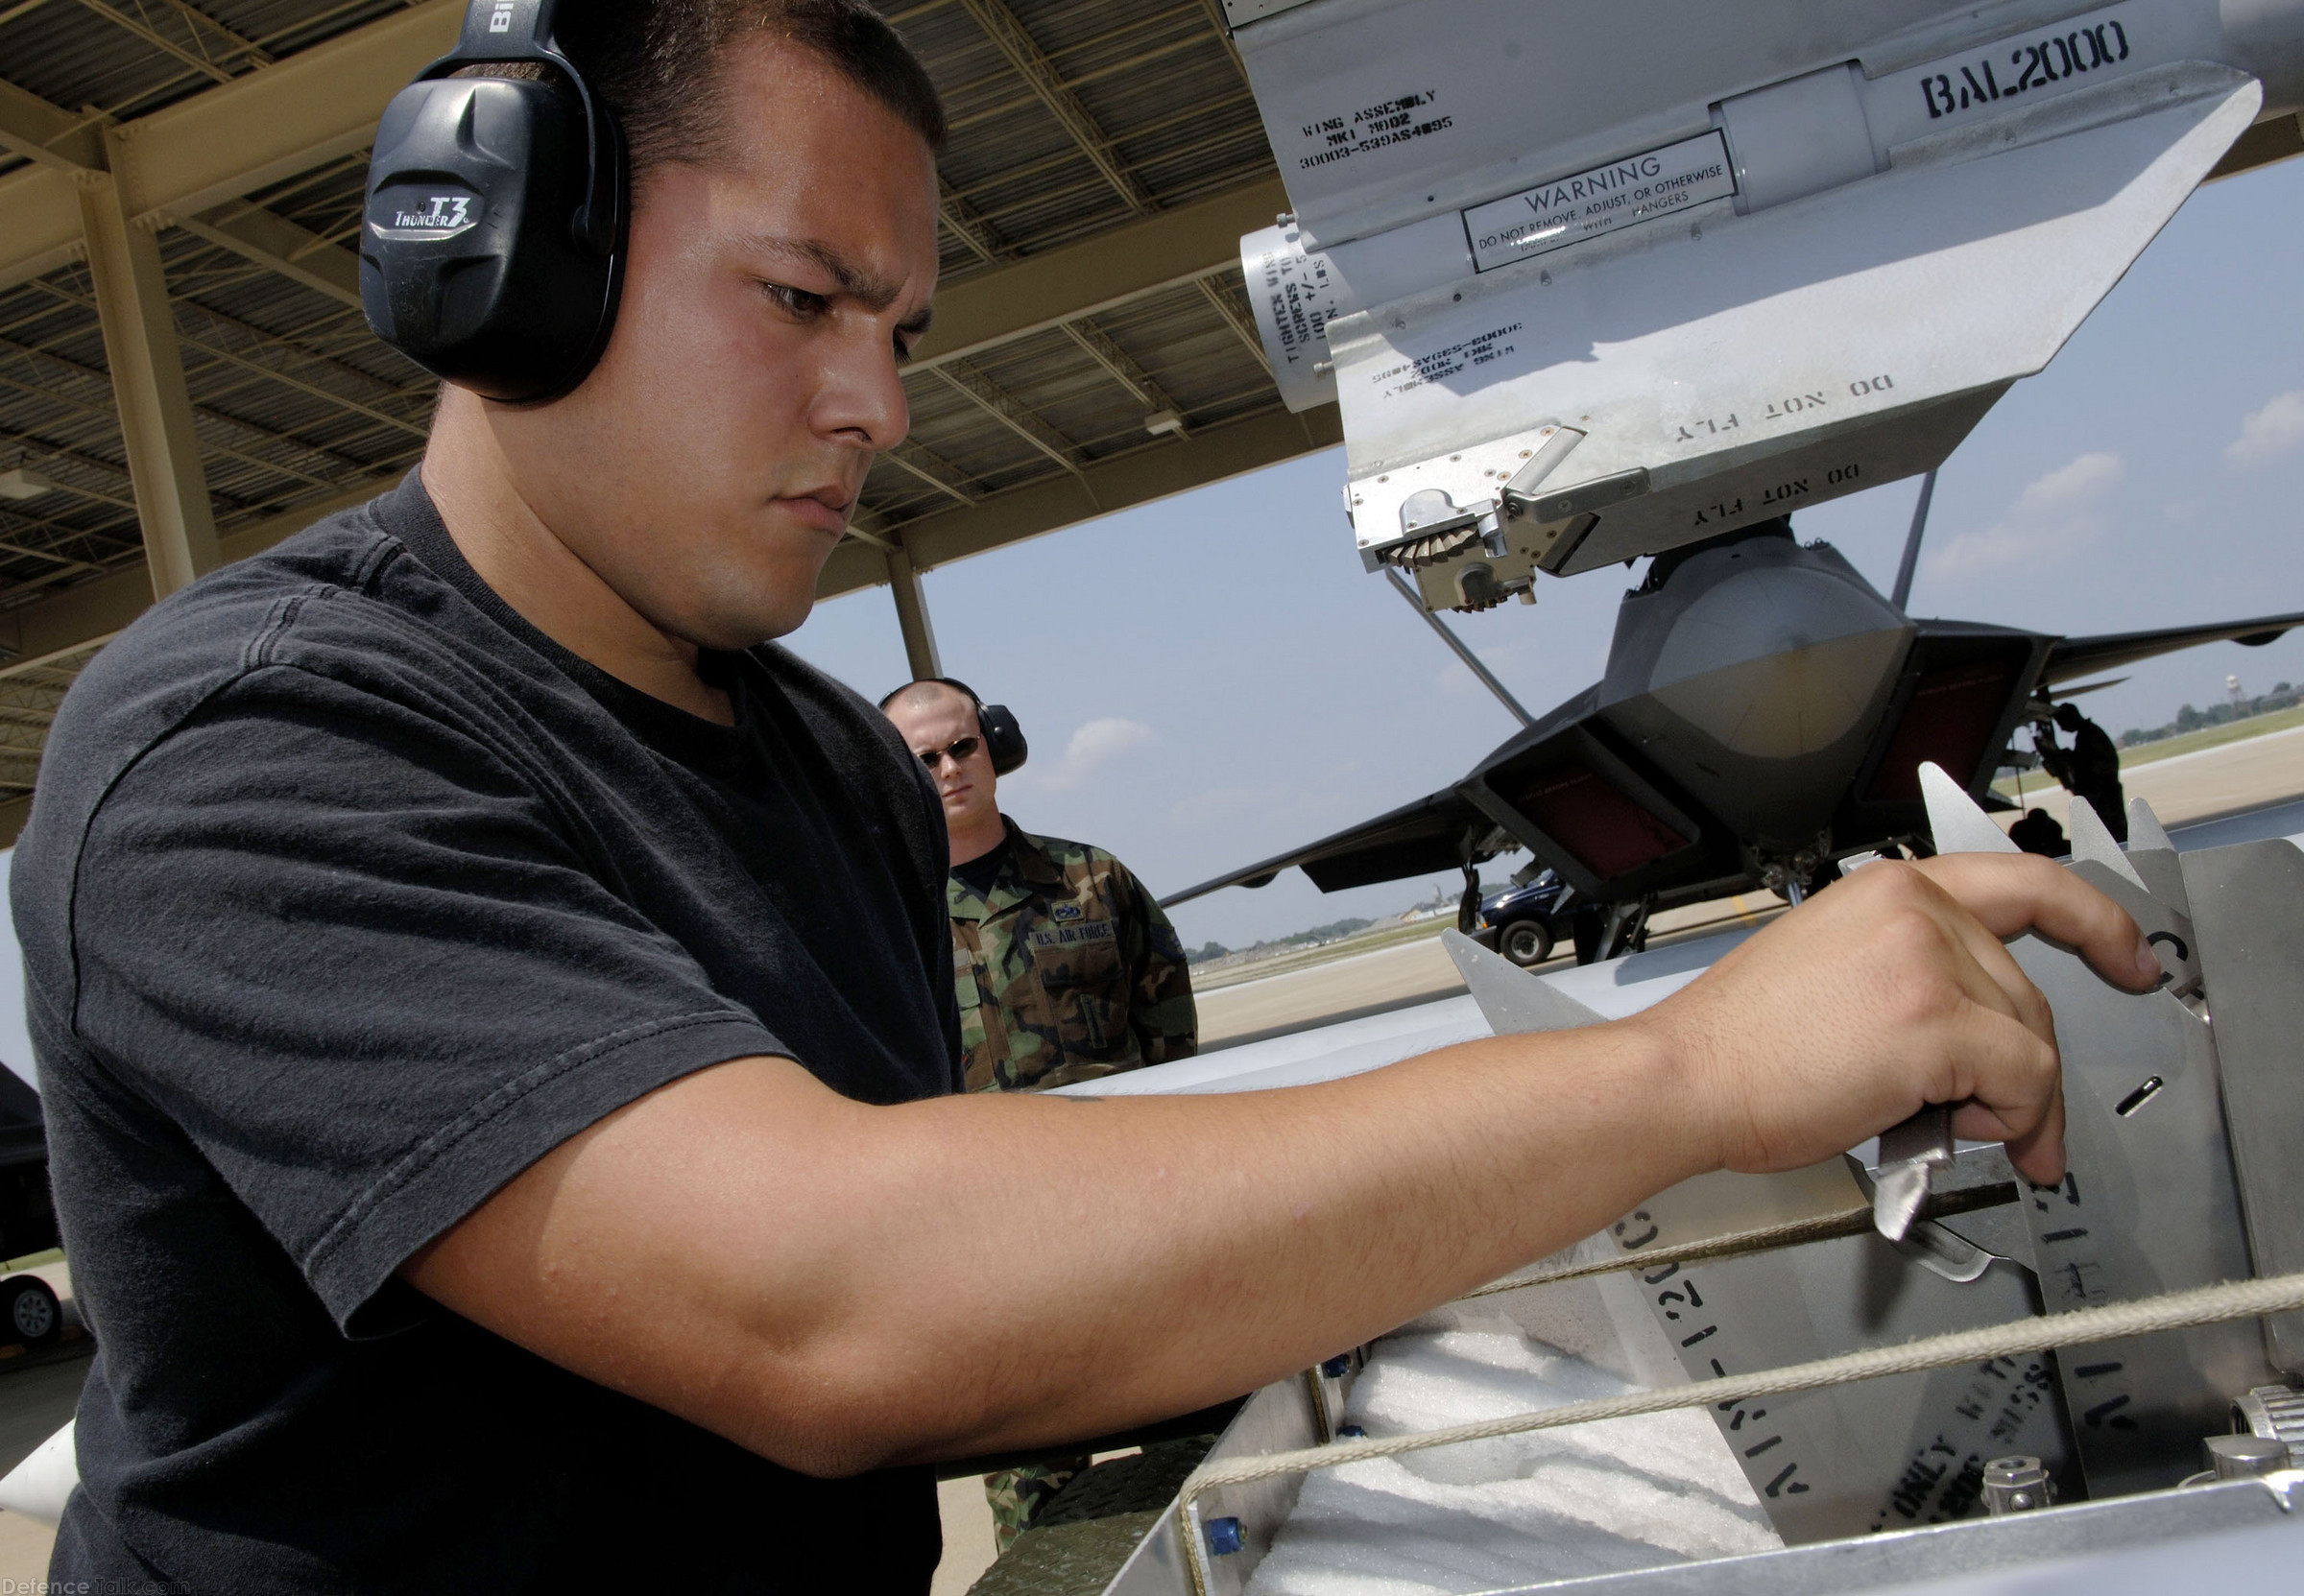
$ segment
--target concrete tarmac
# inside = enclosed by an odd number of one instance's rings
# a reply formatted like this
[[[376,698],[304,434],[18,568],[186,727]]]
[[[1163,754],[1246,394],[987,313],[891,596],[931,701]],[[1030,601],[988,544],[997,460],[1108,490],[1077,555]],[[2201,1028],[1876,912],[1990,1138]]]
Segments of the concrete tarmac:
[[[2304,797],[2304,726],[2130,767],[2122,773],[2126,798],[2148,801],[2167,830]],[[2053,781],[2034,772],[2025,779],[2021,805],[2044,809],[2068,830],[2070,796]]]

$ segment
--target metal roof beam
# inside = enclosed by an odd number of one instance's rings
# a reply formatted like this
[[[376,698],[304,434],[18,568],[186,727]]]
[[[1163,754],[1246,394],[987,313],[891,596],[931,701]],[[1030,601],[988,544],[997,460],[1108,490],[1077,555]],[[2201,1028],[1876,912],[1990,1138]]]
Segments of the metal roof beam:
[[[1117,42],[1124,45],[1118,58],[1102,66],[1084,70],[1062,78],[1063,86],[1070,91],[1116,76],[1140,71],[1146,64],[1204,44],[1206,36],[1192,33],[1157,45],[1128,48],[1123,43],[1131,34],[1149,31],[1190,12],[1194,8],[1188,5],[1140,17],[1118,29],[1068,47],[1058,55],[1079,54],[1093,48],[1109,49]],[[1037,94],[1028,93],[996,102],[948,122],[948,131],[955,133],[1039,102]],[[992,80],[988,78],[957,86],[948,98],[966,101]]]
[[[1220,0],[1199,0],[1209,19],[1215,36],[1233,64],[1244,85],[1248,83],[1245,66],[1221,8]]]
[[[360,309],[357,257],[346,250],[259,206],[236,201],[202,215],[177,215],[173,222],[193,235],[349,307]]]
[[[428,426],[396,417],[189,333],[177,329],[177,342],[208,357],[208,363],[194,369],[205,372],[223,365],[283,386],[377,424],[399,431],[420,442],[429,440]],[[291,342],[188,299],[183,305],[221,327],[249,338],[260,352],[279,351],[307,363],[350,375],[364,385],[388,388],[380,379],[304,350]],[[332,468],[356,467],[360,463],[328,448],[253,425],[218,410],[211,404],[198,408],[198,414],[246,428],[270,441],[292,443],[326,461]],[[38,288],[63,301],[98,310],[101,304],[50,282],[40,282]],[[315,485],[324,484],[328,478],[312,478]]]
[[[1075,446],[1044,419],[990,378],[964,362],[953,361],[935,368],[934,374],[1062,467],[1078,475],[1087,464]]]
[[[973,505],[977,496],[957,485],[967,478],[957,467],[924,445],[906,439],[891,450],[883,451],[883,456],[890,463],[927,486],[964,505]]]
[[[284,433],[275,432],[212,407],[194,405],[194,417],[230,434],[238,434],[253,441],[293,449],[317,461],[331,472],[365,469],[365,464]],[[327,488],[340,478],[334,475],[316,475],[298,466],[240,451],[230,444],[211,442],[206,446],[217,455],[254,468],[300,479],[312,488]],[[59,368],[64,375],[109,387],[107,373],[48,351],[0,339],[0,349]],[[53,389],[41,389],[0,374],[0,384],[118,425],[118,414]],[[193,375],[224,363],[214,361],[193,369]]]
[[[1152,201],[1110,138],[1103,132],[1034,38],[1001,0],[961,0],[966,10],[1007,59],[1081,151],[1133,211],[1143,213],[1154,209]]]
[[[967,184],[956,186],[953,192],[972,202],[982,194],[1013,187],[1016,182],[1077,161],[1077,156],[1067,151],[1060,152],[996,170]],[[1205,125],[1213,113],[1253,103],[1253,94],[1244,88],[1229,94],[1195,102],[1188,109],[1131,127],[1132,135],[1148,138],[1188,124]],[[1238,141],[1244,130],[1235,129],[1163,149],[1158,158],[1164,163],[1196,156],[1216,144]],[[1100,178],[1044,192],[1050,194],[1071,194],[1091,187],[1103,188]],[[1028,207],[1038,197],[1014,202],[1005,208]]]
[[[429,440],[428,425],[382,411],[356,399],[184,331],[180,324],[177,335],[180,344],[209,357],[209,364],[197,369],[204,371],[224,365],[282,385],[380,425],[399,431],[420,443]],[[247,339],[258,354],[278,354],[325,369],[395,399],[404,395],[374,375],[303,348],[295,342],[187,298],[177,302],[212,324],[206,331],[222,330]],[[274,441],[292,441],[326,460],[333,468],[355,467],[362,464],[333,450],[258,428],[258,434]],[[53,282],[42,281],[36,287],[60,300],[93,310],[97,303]],[[244,425],[210,404],[199,412]]]
[[[79,0],[84,8],[198,72],[220,83],[228,81],[230,73],[225,68],[165,36],[140,19],[127,15],[101,0]]]
[[[184,22],[193,48],[185,48],[152,26],[147,18],[130,15],[105,0],[80,0],[81,6],[183,63],[195,72],[223,83],[233,73],[207,51],[203,34],[213,34],[227,44],[224,60],[244,60],[255,66],[270,65],[275,59],[265,50],[183,0],[160,0]]]
[[[1007,257],[1009,252],[995,240],[968,202],[951,187],[939,174],[939,218],[944,226],[983,262],[994,263]]]
[[[1151,413],[1169,412],[1177,417],[1173,430],[1180,436],[1183,432],[1182,410],[1161,388],[1157,381],[1095,324],[1085,319],[1065,324],[1064,332],[1089,356]]]
[[[78,117],[13,84],[0,80],[0,146],[60,173],[68,179],[82,171],[101,165],[101,116]]]
[[[60,446],[32,435],[0,428],[0,442],[19,452],[15,465],[29,467],[61,461],[99,473],[124,487],[130,487],[125,469],[67,446]],[[56,490],[132,512],[133,500],[73,483],[44,472]],[[0,504],[0,511],[22,514],[20,508],[12,504]]]
[[[390,97],[424,65],[452,46],[465,7],[462,0],[427,0],[121,126],[117,135],[130,155],[126,202],[134,218],[158,210],[194,215],[366,146]],[[36,165],[0,179],[0,288],[38,275],[73,259],[80,247],[81,221],[72,178],[47,165]]]
[[[217,534],[157,238],[132,218],[117,179],[90,174],[77,184],[99,321],[154,592],[163,598],[219,563]]]
[[[125,628],[153,602],[152,586],[143,569],[130,568],[77,584],[70,588],[0,615],[0,644],[17,655],[48,657],[92,646]],[[324,498],[224,535],[218,541],[226,562],[262,552],[328,513],[356,505],[396,485],[398,472],[342,484]]]
[[[1261,340],[1251,321],[1232,298],[1228,286],[1204,275],[1197,283],[1203,295],[1228,327],[1256,359],[1259,365],[1268,369],[1268,363]]]
[[[360,309],[357,259],[352,253],[259,206],[237,200],[203,215],[170,216],[167,220],[209,243],[353,308]],[[106,169],[105,120],[99,113],[81,118],[0,80],[0,145],[71,178]],[[965,211],[965,202],[954,198],[954,204]]]
[[[939,679],[945,675],[920,574],[900,538],[879,551],[883,571],[893,596],[908,667],[915,680]]]
[[[939,292],[935,323],[907,369],[928,369],[972,356],[1009,340],[1110,310],[1144,296],[1194,281],[1237,264],[1240,235],[1264,226],[1287,204],[1284,187],[1275,175],[966,278]]]

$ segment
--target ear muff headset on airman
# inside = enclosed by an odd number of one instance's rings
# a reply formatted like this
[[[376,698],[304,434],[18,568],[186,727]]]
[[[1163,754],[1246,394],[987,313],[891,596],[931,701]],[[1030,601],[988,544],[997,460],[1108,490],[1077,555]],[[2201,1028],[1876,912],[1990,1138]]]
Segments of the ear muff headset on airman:
[[[954,679],[939,678],[934,679],[967,697],[974,707],[979,725],[996,774],[1005,775],[1021,767],[1028,759],[1028,743],[1015,715],[1004,705],[987,705],[968,684]]]
[[[972,687],[954,678],[919,679],[937,682],[964,695],[974,708],[980,731],[996,775],[1005,775],[1021,767],[1028,758],[1029,747],[1017,717],[1004,705],[987,705]],[[917,682],[896,689],[878,702],[882,711]]]
[[[628,179],[624,141],[612,114],[552,41],[553,0],[470,0],[459,44],[395,97],[381,118],[372,157],[359,255],[363,310],[376,334],[430,371],[497,401],[519,402],[553,398],[576,387],[595,365],[614,321],[623,272]],[[461,67],[510,62],[541,63],[541,79],[452,78]]]

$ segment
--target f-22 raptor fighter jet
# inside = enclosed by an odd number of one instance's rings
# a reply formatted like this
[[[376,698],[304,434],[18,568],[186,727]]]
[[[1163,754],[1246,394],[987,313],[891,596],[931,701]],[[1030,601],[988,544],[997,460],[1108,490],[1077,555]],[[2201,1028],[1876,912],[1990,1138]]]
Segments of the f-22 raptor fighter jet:
[[[2084,677],[2220,639],[2261,646],[2304,622],[2304,612],[2103,636],[2059,637],[1982,623],[1911,618],[1826,543],[1799,544],[1786,517],[1661,555],[1622,601],[1603,678],[1498,748],[1457,782],[1366,822],[1164,898],[1170,906],[1230,885],[1261,886],[1295,866],[1326,892],[1460,868],[1468,880],[1467,910],[1476,904],[1479,865],[1523,847],[1566,889],[1549,909],[1575,929],[1580,959],[1612,957],[1640,943],[1650,912],[1767,887],[1795,898],[1836,875],[1836,860],[1873,850],[1932,850],[1917,769],[1933,761],[1984,803],[2018,724],[2043,716]]]

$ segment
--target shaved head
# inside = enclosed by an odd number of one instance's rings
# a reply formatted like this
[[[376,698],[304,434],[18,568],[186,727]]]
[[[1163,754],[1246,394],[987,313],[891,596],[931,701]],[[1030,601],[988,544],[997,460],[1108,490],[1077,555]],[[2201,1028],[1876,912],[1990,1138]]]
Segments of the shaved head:
[[[974,700],[946,682],[923,679],[897,689],[881,702],[881,708],[915,755],[921,758],[936,782],[955,865],[981,856],[1005,838],[997,803],[996,777]]]
[[[931,679],[924,679],[910,682],[889,694],[880,703],[879,707],[895,721],[898,708],[925,708],[944,701],[956,701],[967,708],[972,717],[974,705],[968,696],[946,682]]]

